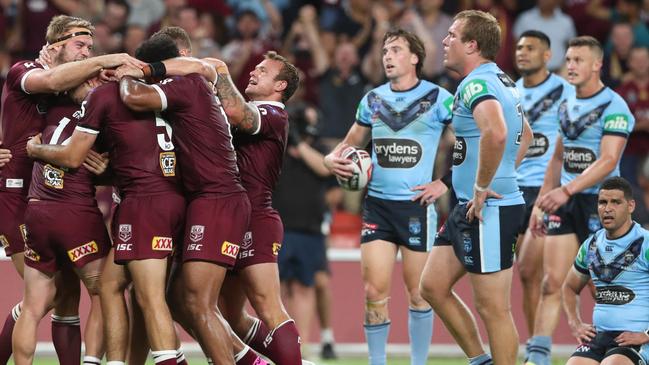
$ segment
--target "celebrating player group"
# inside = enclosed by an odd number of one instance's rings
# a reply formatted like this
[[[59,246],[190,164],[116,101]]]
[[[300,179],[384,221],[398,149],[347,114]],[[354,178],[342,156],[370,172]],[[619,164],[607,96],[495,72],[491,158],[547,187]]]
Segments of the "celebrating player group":
[[[0,138],[0,241],[24,281],[24,298],[8,314],[0,336],[0,363],[32,364],[38,324],[52,309],[52,339],[61,364],[79,364],[81,344],[78,313],[81,281],[93,302],[85,331],[84,364],[99,364],[104,354],[109,365],[142,364],[150,352],[156,364],[186,364],[174,322],[183,327],[199,344],[210,364],[262,364],[299,365],[303,363],[297,327],[282,305],[277,260],[285,230],[270,198],[280,175],[290,124],[284,107],[299,85],[298,69],[285,58],[270,50],[252,72],[243,97],[236,87],[223,60],[191,58],[191,38],[180,27],[165,27],[140,45],[134,56],[124,54],[92,55],[94,25],[83,19],[63,15],[52,18],[39,59],[19,62],[11,67],[3,90]],[[346,187],[355,173],[371,174],[362,211],[361,266],[365,292],[364,326],[371,364],[385,364],[390,321],[388,304],[397,252],[401,253],[408,299],[412,365],[426,364],[436,312],[472,365],[515,364],[520,340],[511,312],[512,267],[518,263],[523,280],[526,321],[530,334],[524,360],[529,365],[550,365],[551,337],[563,305],[579,345],[568,364],[641,364],[649,358],[649,233],[630,219],[635,206],[629,184],[619,177],[619,160],[635,121],[624,100],[600,81],[603,48],[592,36],[571,39],[566,53],[567,81],[547,70],[551,40],[538,30],[524,32],[516,45],[516,63],[522,78],[516,83],[494,63],[501,44],[500,26],[492,14],[468,9],[456,15],[442,44],[446,69],[462,78],[455,95],[421,77],[426,51],[419,37],[402,29],[389,30],[382,39],[382,62],[387,82],[367,93],[359,102],[355,122],[342,142],[325,157],[323,163]],[[465,274],[470,278],[474,305],[487,330],[489,352],[482,343],[474,316],[453,288]],[[455,133],[452,169],[433,180],[437,150],[445,130]],[[576,297],[592,279],[596,301],[593,324],[583,323]],[[112,186],[114,201],[108,230],[95,198],[95,186]],[[451,189],[459,200],[440,229],[437,225],[436,199]],[[352,166],[348,148],[364,149],[371,144],[371,166]],[[256,318],[245,310],[246,300],[255,310]]]

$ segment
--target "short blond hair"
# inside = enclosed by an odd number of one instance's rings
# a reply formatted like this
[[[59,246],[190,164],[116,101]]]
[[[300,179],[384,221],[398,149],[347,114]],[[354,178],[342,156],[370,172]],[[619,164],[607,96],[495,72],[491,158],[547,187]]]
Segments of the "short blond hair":
[[[46,35],[46,40],[48,44],[53,44],[70,30],[76,28],[84,28],[92,33],[95,29],[91,22],[81,18],[71,16],[63,15],[59,15],[52,18],[47,28]]]
[[[498,22],[494,16],[489,13],[477,10],[466,10],[457,14],[453,20],[464,20],[461,38],[462,42],[466,42],[475,40],[483,58],[494,62],[501,46],[501,29]]]

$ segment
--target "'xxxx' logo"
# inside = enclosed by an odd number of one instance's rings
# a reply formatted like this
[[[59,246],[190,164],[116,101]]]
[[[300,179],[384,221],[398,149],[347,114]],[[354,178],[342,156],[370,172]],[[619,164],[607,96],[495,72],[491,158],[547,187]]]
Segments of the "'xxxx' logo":
[[[91,254],[98,252],[98,247],[95,241],[92,241],[75,248],[68,251],[68,255],[71,261],[75,262],[84,257]]]
[[[238,257],[239,249],[239,245],[234,244],[227,241],[224,241],[221,250],[222,254],[233,258],[237,258]]]
[[[163,237],[155,236],[152,240],[152,248],[153,250],[164,251],[172,251],[173,244],[172,242],[172,238],[168,237]]]

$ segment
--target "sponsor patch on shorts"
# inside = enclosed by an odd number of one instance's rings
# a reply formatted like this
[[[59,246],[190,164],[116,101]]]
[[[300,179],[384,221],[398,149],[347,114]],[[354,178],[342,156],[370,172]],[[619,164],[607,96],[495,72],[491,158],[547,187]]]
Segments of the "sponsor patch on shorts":
[[[278,256],[279,252],[280,252],[282,244],[275,242],[272,244],[272,252],[274,256]]]
[[[95,241],[91,241],[68,251],[68,255],[71,261],[75,262],[88,255],[96,253],[99,251],[97,243]]]
[[[0,235],[0,247],[1,245],[4,249],[5,248],[9,246],[9,243],[5,235]]]
[[[239,245],[226,241],[224,241],[221,248],[221,253],[226,256],[228,256],[232,258],[236,258],[238,257],[239,249],[240,249]]]
[[[39,255],[32,249],[26,246],[25,245],[24,256],[24,257],[31,260],[32,261],[36,262],[40,261],[40,255]]]
[[[168,237],[166,237],[154,236],[152,240],[152,249],[158,251],[172,251],[173,247],[173,245],[172,238]]]

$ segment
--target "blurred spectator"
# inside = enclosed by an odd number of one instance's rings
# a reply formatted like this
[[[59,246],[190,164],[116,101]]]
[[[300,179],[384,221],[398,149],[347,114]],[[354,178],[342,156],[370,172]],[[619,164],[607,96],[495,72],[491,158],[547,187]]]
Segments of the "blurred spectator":
[[[374,3],[370,0],[348,0],[341,3],[340,11],[337,15],[334,22],[328,25],[324,30],[335,33],[339,41],[350,41],[358,48],[360,57],[364,57],[371,47],[372,42],[371,35],[376,22],[375,18],[367,15],[372,14],[377,7],[382,7],[386,12],[386,17],[382,21],[389,22],[389,14],[383,6]]]
[[[514,37],[519,38],[522,33],[527,30],[541,30],[548,35],[551,41],[551,48],[552,56],[548,64],[548,69],[555,71],[562,67],[567,45],[569,40],[577,36],[574,23],[572,19],[560,10],[560,0],[537,0],[537,6],[519,15],[514,26]]]
[[[631,24],[626,23],[616,23],[611,30],[610,42],[613,46],[605,52],[602,70],[602,81],[608,86],[612,88],[619,86],[622,81],[623,76],[629,71],[628,64],[629,56],[634,43],[634,36]]]
[[[236,33],[234,39],[222,48],[222,55],[223,59],[228,65],[230,73],[235,84],[242,93],[246,88],[249,78],[249,73],[253,70],[255,66],[261,62],[266,51],[276,48],[277,42],[275,33],[262,32],[262,24],[258,17],[257,13],[251,10],[242,10],[236,14]]]
[[[578,35],[590,35],[598,39],[604,45],[606,41],[610,30],[611,23],[606,19],[600,19],[589,14],[586,9],[591,0],[568,0],[564,2],[564,11],[573,19]],[[608,8],[614,6],[616,0],[602,0],[601,4]]]
[[[359,60],[356,48],[351,42],[341,42],[336,49],[333,62],[320,79],[319,85],[320,107],[322,111],[322,118],[319,127],[323,141],[329,148],[335,147],[344,137],[355,120],[356,109],[359,102],[368,89],[367,81],[359,67]]]
[[[386,81],[385,75],[383,71],[382,58],[383,38],[385,34],[391,27],[389,19],[389,13],[386,8],[381,5],[372,7],[372,16],[376,25],[372,31],[371,38],[372,42],[368,53],[364,55],[359,54],[362,63],[361,67],[363,75],[367,77],[372,86],[377,86]]]
[[[2,95],[2,91],[6,78],[8,72],[11,67],[11,57],[8,51],[4,46],[5,45],[0,44],[0,98]]]
[[[282,34],[283,20],[282,22],[281,14],[275,5],[274,1],[266,0],[227,0],[230,7],[235,15],[244,12],[251,12],[255,14],[261,25],[261,32],[268,33],[273,33],[279,36]],[[237,25],[233,24],[231,27],[235,29]]]
[[[110,28],[107,24],[100,21],[95,24],[93,51],[94,55],[98,55],[110,53],[114,53],[118,52],[122,50],[123,38],[123,33],[113,33]]]
[[[633,28],[633,32],[636,45],[646,46],[649,47],[649,30],[645,24],[640,19],[640,15],[643,4],[641,0],[618,0],[615,8],[607,7],[603,4],[602,0],[591,0],[586,9],[588,14],[599,19],[607,20],[613,23],[624,21],[629,22]],[[613,45],[609,42],[604,49],[609,50]]]
[[[636,178],[640,161],[649,154],[649,51],[647,47],[634,47],[630,53],[628,63],[630,71],[624,83],[616,90],[627,103],[636,120],[634,129],[629,138],[620,163],[620,171],[621,175],[634,185],[638,185]]]
[[[130,6],[126,0],[106,0],[106,3],[103,17],[102,18],[102,22],[107,25],[112,33],[124,33],[126,28],[127,19],[129,18],[130,10]]]
[[[165,5],[162,0],[127,0],[130,8],[129,16],[126,23],[130,25],[136,24],[148,29],[153,24],[159,21],[165,15]]]
[[[164,6],[165,12],[161,19],[151,24],[148,30],[148,34],[152,34],[156,32],[165,27],[172,26],[178,26],[179,22],[179,15],[182,9],[184,9],[187,5],[187,0],[164,0]]]
[[[210,57],[220,58],[220,49],[214,38],[214,34],[216,27],[213,17],[209,13],[199,14],[198,10],[192,7],[185,7],[180,10],[178,14],[178,26],[184,29],[190,37],[193,47],[192,55],[199,58]]]
[[[128,53],[129,55],[134,56],[136,50],[147,37],[147,33],[146,29],[138,25],[128,25],[124,38],[123,45],[124,52]]]
[[[445,72],[443,61],[443,51],[442,42],[448,33],[448,29],[452,23],[452,17],[442,11],[441,7],[444,1],[442,0],[418,0],[416,8],[420,15],[424,26],[435,48],[431,49],[426,48],[426,58],[423,70],[425,78],[431,79]]]
[[[636,208],[632,215],[633,220],[637,222],[646,229],[649,229],[649,158],[644,158],[638,166],[637,172],[636,177],[637,175],[638,187],[633,188],[633,197],[636,203]]]

